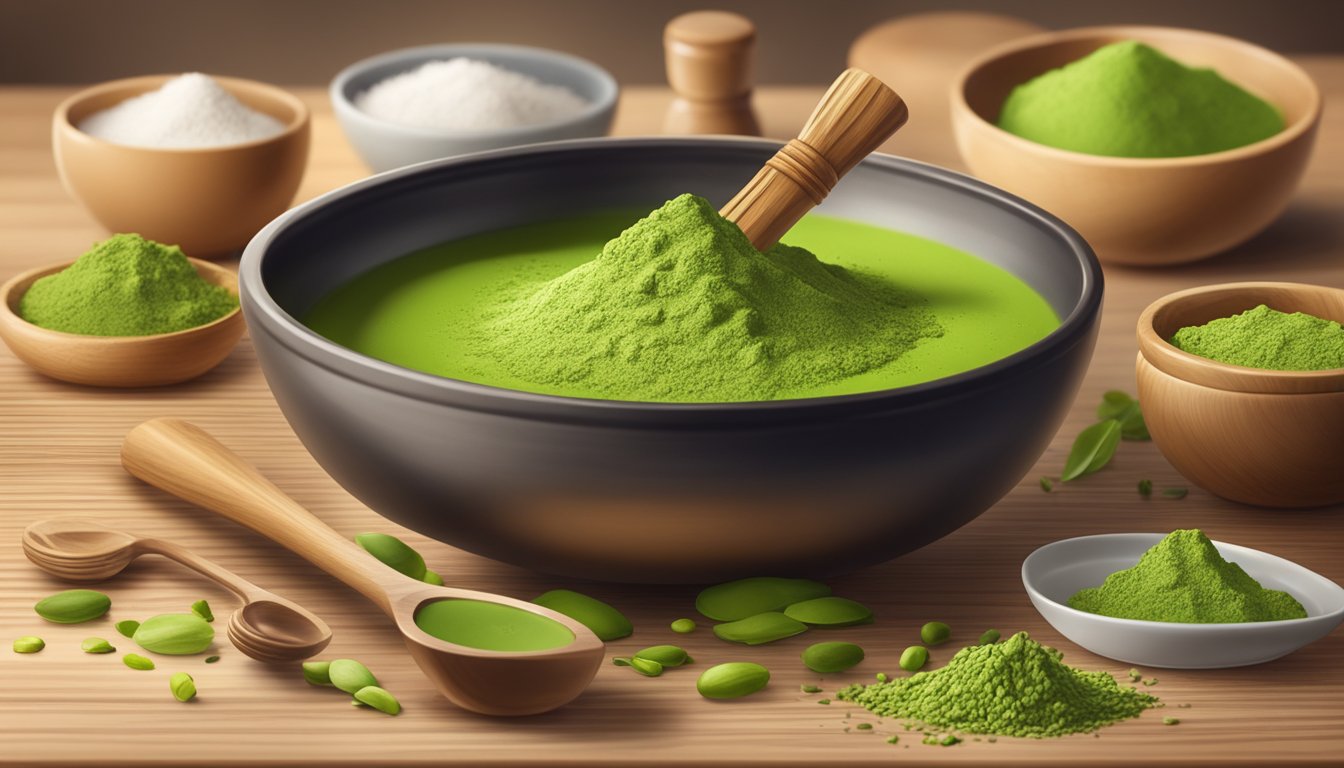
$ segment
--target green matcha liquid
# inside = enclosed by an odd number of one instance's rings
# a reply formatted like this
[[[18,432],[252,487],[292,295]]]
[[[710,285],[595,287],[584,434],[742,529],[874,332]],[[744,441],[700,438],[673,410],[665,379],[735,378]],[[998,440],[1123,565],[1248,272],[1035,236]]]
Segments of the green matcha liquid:
[[[419,251],[366,272],[321,299],[305,320],[309,327],[340,345],[393,364],[446,377],[515,390],[600,399],[622,399],[577,383],[537,384],[514,375],[477,342],[490,316],[497,314],[502,296],[539,285],[593,259],[606,241],[632,224],[643,212],[612,212],[525,226],[478,235]],[[924,299],[944,332],[939,337],[927,338],[886,365],[822,385],[780,390],[777,400],[870,392],[917,384],[953,375],[999,360],[1038,341],[1058,326],[1058,318],[1044,299],[1011,273],[954,248],[914,236],[849,221],[814,215],[806,217],[787,234],[786,243],[813,251],[820,258]],[[668,400],[697,402],[691,397]]]
[[[551,619],[525,610],[502,604],[460,599],[443,599],[426,604],[416,612],[415,623],[423,631],[444,641],[467,647],[491,651],[514,652],[539,651],[565,647],[574,641],[574,635],[567,627]]]

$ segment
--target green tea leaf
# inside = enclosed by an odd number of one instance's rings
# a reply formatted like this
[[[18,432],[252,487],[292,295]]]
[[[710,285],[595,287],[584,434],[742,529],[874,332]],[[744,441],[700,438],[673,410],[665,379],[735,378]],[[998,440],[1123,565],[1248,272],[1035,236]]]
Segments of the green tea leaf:
[[[807,625],[779,612],[767,612],[735,621],[718,624],[713,627],[714,634],[722,640],[750,645],[758,645],[797,635],[807,630]]]
[[[1137,487],[1140,495],[1146,498],[1151,496],[1153,488],[1152,480],[1143,479],[1138,482]]]
[[[812,580],[769,577],[754,577],[741,579],[709,587],[701,591],[696,599],[696,608],[702,615],[717,621],[735,621],[767,612],[777,612],[794,603],[831,595],[830,586]]]
[[[1114,419],[1109,419],[1093,425],[1082,431],[1075,440],[1065,464],[1061,478],[1061,482],[1067,482],[1097,471],[1108,463],[1113,456],[1121,438],[1122,427],[1120,422]]]
[[[1123,391],[1112,390],[1105,393],[1101,402],[1096,411],[1098,419],[1103,421],[1113,419],[1121,423],[1122,438],[1126,440],[1146,441],[1151,439],[1139,403]]]
[[[1053,483],[1049,477],[1042,476],[1039,481],[1040,486],[1043,491],[1047,493],[1053,491]]]
[[[1186,497],[1188,493],[1188,489],[1183,487],[1171,487],[1162,490],[1162,496],[1173,499],[1182,499]]]
[[[1128,394],[1119,390],[1110,390],[1103,394],[1102,401],[1096,411],[1098,420],[1104,421],[1110,419],[1120,420],[1137,402]]]

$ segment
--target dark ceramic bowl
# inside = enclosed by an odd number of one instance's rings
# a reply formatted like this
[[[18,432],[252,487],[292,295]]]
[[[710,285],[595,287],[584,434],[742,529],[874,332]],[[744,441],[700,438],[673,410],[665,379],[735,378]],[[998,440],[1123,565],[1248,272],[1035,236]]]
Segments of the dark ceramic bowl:
[[[488,230],[618,207],[652,207],[689,190],[721,204],[746,182],[780,145],[760,139],[596,139],[504,150],[413,166],[360,181],[297,207],[272,222],[247,246],[240,269],[242,305],[266,377],[285,416],[318,463],[362,502],[400,524],[470,551],[536,570],[576,577],[637,582],[703,583],[756,574],[832,575],[890,559],[946,535],[993,506],[1031,468],[1058,429],[1090,360],[1102,298],[1102,274],[1093,253],[1075,232],[1043,211],[986,184],[948,171],[893,157],[871,156],[847,176],[819,210],[823,213],[913,233],[961,248],[1016,274],[1041,294],[1063,320],[1061,326],[1035,345],[989,365],[925,384],[856,395],[760,403],[664,404],[589,400],[518,392],[425,374],[374,359],[328,341],[297,321],[326,293],[364,271],[417,249]]]

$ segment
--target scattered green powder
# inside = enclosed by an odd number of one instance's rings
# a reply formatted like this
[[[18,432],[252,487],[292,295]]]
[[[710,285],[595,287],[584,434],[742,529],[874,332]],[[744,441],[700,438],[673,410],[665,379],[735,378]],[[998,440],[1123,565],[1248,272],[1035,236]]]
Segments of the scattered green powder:
[[[238,307],[238,299],[231,291],[202,279],[178,247],[162,245],[133,234],[117,234],[96,245],[67,269],[35,281],[20,300],[20,315],[33,325],[69,333],[100,336],[142,336],[184,330],[214,321]]]
[[[949,729],[966,733],[1039,738],[1086,732],[1138,715],[1159,702],[1154,696],[1121,686],[1108,673],[1082,671],[1064,664],[1059,651],[1041,645],[1021,631],[1002,643],[964,647],[943,668],[884,683],[850,686],[838,692],[837,698],[859,704],[880,716],[907,718],[937,729]]]
[[[1344,368],[1344,329],[1340,323],[1300,312],[1284,313],[1262,305],[1230,317],[1215,319],[1203,325],[1185,327],[1178,330],[1171,339],[1172,344],[1187,352],[1230,364],[1272,370],[1303,371]]]
[[[513,375],[542,386],[580,385],[603,396],[628,400],[720,402],[770,400],[784,392],[815,387],[884,366],[943,330],[923,300],[872,277],[823,263],[807,250],[780,244],[763,253],[755,250],[740,229],[719,215],[705,199],[688,194],[675,198],[607,243],[597,258],[519,296],[504,297],[501,310],[486,323],[477,346],[492,353]]]
[[[1284,129],[1283,115],[1272,105],[1208,69],[1190,68],[1143,43],[1127,41],[1111,44],[1061,68],[1044,73],[1011,91],[1002,108],[997,125],[1007,131],[1043,145],[1094,155],[1155,158],[1199,155],[1232,149],[1265,139]]]
[[[1238,565],[1224,560],[1210,540],[1198,529],[1174,531],[1142,555],[1136,566],[1109,575],[1100,587],[1083,589],[1069,599],[1069,605],[1076,609],[1118,618],[1181,623],[1227,623],[1305,618],[1307,614],[1302,605],[1288,593],[1264,588]]]

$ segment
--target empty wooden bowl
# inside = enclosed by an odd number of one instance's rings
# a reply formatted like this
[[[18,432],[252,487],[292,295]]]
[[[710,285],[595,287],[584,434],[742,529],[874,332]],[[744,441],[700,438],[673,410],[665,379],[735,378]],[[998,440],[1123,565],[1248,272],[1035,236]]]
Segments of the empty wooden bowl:
[[[1283,312],[1303,312],[1331,320],[1344,321],[1344,290],[1296,283],[1250,282],[1206,286],[1173,293],[1152,303],[1139,318],[1137,374],[1139,396],[1151,436],[1168,461],[1189,480],[1215,494],[1234,501],[1268,507],[1308,507],[1344,503],[1344,368],[1318,371],[1277,371],[1230,365],[1182,351],[1168,342],[1177,329],[1236,314],[1263,304]]]
[[[76,127],[89,115],[163,86],[174,75],[157,75],[110,81],[76,93],[58,106],[53,117],[53,145],[57,167],[66,189],[110,232],[134,232],[154,241],[180,246],[187,254],[200,258],[220,257],[239,250],[263,226],[289,207],[299,186],[307,161],[309,142],[309,110],[301,100],[279,88],[254,81],[221,77],[215,79],[246,106],[274,117],[286,127],[280,134],[256,141],[205,148],[154,148],[114,144],[84,133]]]
[[[229,354],[245,330],[244,319],[239,308],[210,323],[176,332],[143,336],[98,336],[67,333],[39,327],[24,320],[19,313],[21,297],[37,279],[70,267],[66,264],[38,268],[19,274],[0,287],[0,336],[18,358],[40,372],[53,378],[78,384],[107,387],[142,387],[168,385],[192,379],[215,367]],[[197,259],[189,259],[203,279],[238,294],[237,276],[230,269]]]
[[[1213,255],[1245,241],[1269,225],[1286,207],[1305,169],[1313,145],[1321,110],[1321,93],[1307,74],[1287,59],[1250,43],[1206,32],[1161,27],[1107,26],[1046,33],[1007,43],[970,63],[952,87],[953,130],[963,159],[977,176],[1046,208],[1079,230],[1104,262],[1149,266],[1184,263]],[[1177,158],[1128,158],[1097,156],[1053,148],[1010,134],[996,126],[1002,104],[1013,88],[1043,73],[1079,59],[1105,45],[1124,40],[1141,40],[1189,66],[1211,67],[1230,80],[1273,103],[1285,116],[1285,130],[1262,141],[1228,151]]]

